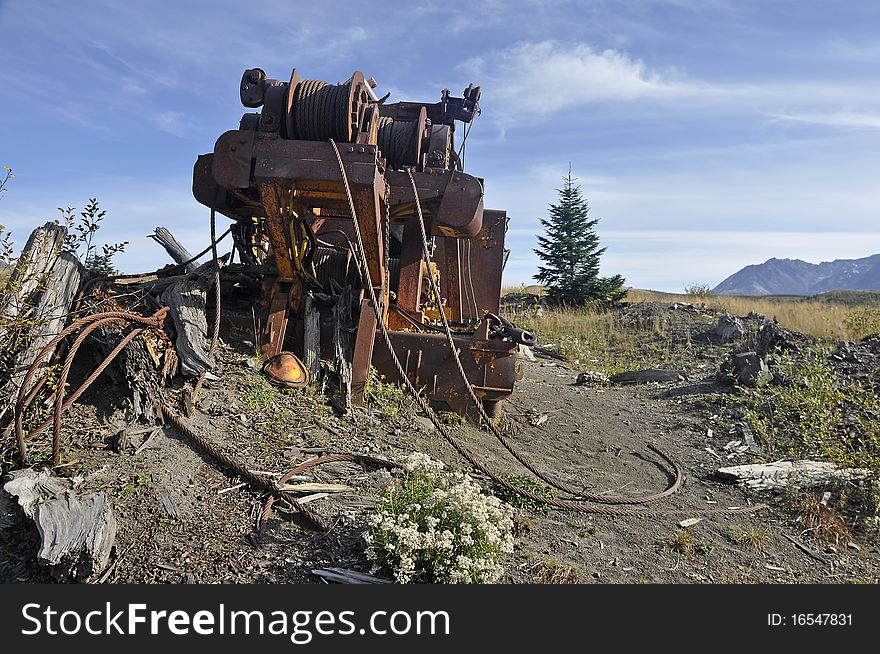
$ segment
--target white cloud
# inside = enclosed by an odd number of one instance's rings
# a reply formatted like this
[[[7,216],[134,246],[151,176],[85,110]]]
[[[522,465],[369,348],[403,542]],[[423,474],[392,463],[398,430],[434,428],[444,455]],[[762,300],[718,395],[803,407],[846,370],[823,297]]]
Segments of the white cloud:
[[[460,67],[480,82],[486,90],[484,102],[493,102],[491,115],[502,129],[514,124],[520,125],[575,109],[611,105],[615,110],[672,111],[678,117],[711,113],[744,116],[770,116],[774,118],[815,122],[837,127],[874,128],[880,97],[876,84],[861,80],[841,81],[834,79],[781,80],[746,83],[695,79],[673,68],[658,68],[622,50],[610,49],[599,50],[586,43],[572,43],[546,40],[538,42],[522,42],[468,59]]]
[[[499,107],[507,107],[518,115],[537,113],[543,115],[566,109],[579,104],[644,99],[667,98],[689,94],[693,88],[656,71],[649,70],[643,62],[623,52],[608,49],[600,52],[585,44],[564,45],[550,40],[537,43],[522,43],[466,61],[462,66],[491,88],[492,95],[497,98]]]
[[[191,117],[181,112],[173,111],[166,111],[155,114],[151,119],[161,131],[180,137],[185,137],[191,135],[191,130],[195,125]]]
[[[772,116],[780,120],[843,128],[866,129],[880,129],[880,113],[864,113],[839,111],[831,113],[799,114],[779,114]]]

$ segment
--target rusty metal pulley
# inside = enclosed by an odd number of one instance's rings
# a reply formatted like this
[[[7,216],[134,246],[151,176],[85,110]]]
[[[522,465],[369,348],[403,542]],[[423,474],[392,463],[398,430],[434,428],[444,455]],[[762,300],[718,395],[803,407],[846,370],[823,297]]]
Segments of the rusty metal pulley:
[[[283,351],[268,359],[262,369],[271,383],[288,388],[303,388],[309,385],[310,377],[309,370],[297,356],[287,351]]]

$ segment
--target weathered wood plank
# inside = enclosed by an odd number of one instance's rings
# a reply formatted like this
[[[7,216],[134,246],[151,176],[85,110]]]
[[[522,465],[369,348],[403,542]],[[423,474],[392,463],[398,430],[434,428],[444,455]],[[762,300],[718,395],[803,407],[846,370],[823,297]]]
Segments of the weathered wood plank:
[[[331,568],[320,568],[311,571],[313,575],[343,584],[388,584],[393,583],[391,580],[378,577],[373,575],[345,569],[335,567]]]
[[[869,470],[860,468],[840,469],[834,463],[807,460],[791,461],[780,460],[775,462],[743,465],[720,468],[715,473],[721,479],[737,483],[756,490],[767,490],[780,491],[791,485],[802,487],[817,486],[831,481],[854,480],[865,478],[871,474]]]
[[[281,486],[281,490],[286,491],[315,493],[328,492],[341,492],[353,490],[351,487],[343,484],[315,483],[306,482],[295,484],[285,484]]]
[[[305,366],[309,371],[310,379],[315,380],[320,372],[320,313],[315,305],[311,294],[307,294],[304,305],[303,346],[303,362]]]
[[[646,369],[648,370],[630,371],[622,372],[609,377],[609,381],[614,384],[623,385],[628,385],[650,383],[662,383],[680,381],[686,377],[685,371],[661,369]]]

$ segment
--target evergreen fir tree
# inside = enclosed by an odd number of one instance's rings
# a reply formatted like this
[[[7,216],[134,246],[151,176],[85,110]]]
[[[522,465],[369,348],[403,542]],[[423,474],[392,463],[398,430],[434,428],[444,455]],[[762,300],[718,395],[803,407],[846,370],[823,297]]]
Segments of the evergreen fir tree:
[[[546,265],[539,266],[536,279],[547,287],[547,301],[552,304],[578,307],[590,304],[608,306],[618,303],[626,293],[622,287],[625,280],[619,274],[612,277],[599,277],[599,261],[606,248],[599,248],[599,238],[593,229],[599,220],[589,216],[589,206],[579,187],[574,184],[570,169],[562,189],[558,189],[559,203],[549,205],[549,219],[540,219],[547,236],[538,236],[539,248],[534,251]]]

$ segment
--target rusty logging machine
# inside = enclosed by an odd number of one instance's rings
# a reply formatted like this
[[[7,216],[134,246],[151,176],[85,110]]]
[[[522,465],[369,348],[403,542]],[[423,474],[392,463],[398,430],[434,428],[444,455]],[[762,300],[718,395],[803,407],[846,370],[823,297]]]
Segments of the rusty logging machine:
[[[331,362],[354,403],[362,402],[371,365],[392,381],[398,374],[384,345],[377,345],[377,314],[389,331],[392,345],[410,380],[432,400],[445,402],[452,410],[474,418],[477,414],[453,360],[439,311],[445,312],[468,381],[490,416],[497,415],[522,373],[517,363],[518,344],[531,344],[535,338],[498,316],[508,217],[504,211],[483,208],[483,181],[464,172],[454,141],[456,121],[469,125],[479,112],[480,88],[470,85],[459,98],[444,90],[439,103],[400,102],[387,104],[374,93],[375,82],[357,71],[341,85],[303,78],[295,68],[288,81],[268,79],[263,69],[246,69],[239,90],[243,106],[262,110],[242,116],[239,129],[221,134],[212,153],[199,156],[194,169],[193,193],[198,201],[233,220],[232,231],[241,263],[263,270],[263,302],[269,308],[260,350],[269,380],[286,386],[304,386],[320,369],[321,359]],[[375,311],[364,288],[364,278],[371,278],[379,306]],[[441,300],[437,303],[428,275],[439,285]],[[418,223],[421,214],[428,243]],[[365,261],[369,275],[358,268]]]

